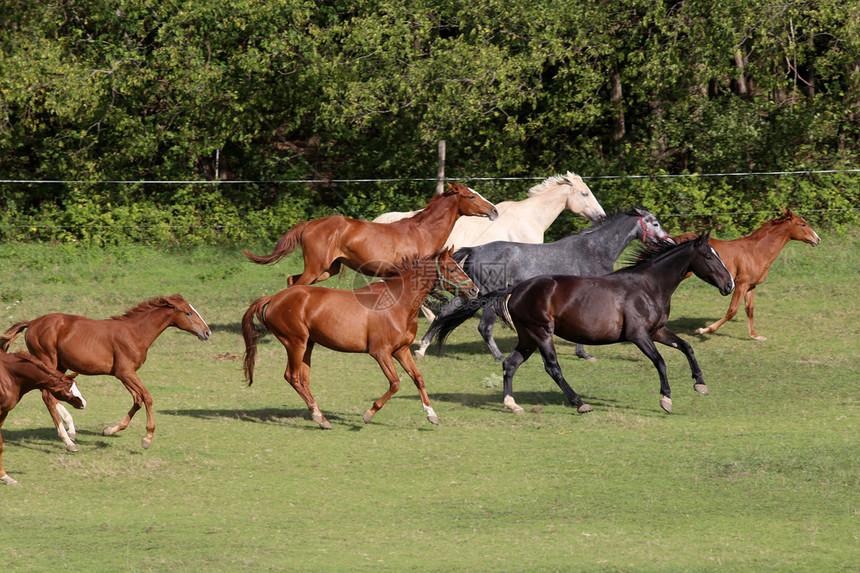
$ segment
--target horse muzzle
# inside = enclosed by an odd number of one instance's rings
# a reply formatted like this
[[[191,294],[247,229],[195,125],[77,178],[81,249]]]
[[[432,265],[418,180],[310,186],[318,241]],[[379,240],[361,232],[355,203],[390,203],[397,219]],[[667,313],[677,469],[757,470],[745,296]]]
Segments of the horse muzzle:
[[[204,341],[205,341],[209,339],[211,335],[211,331],[207,329],[205,331],[197,333],[199,340]]]
[[[718,289],[722,296],[727,296],[728,294],[732,293],[735,287],[735,283],[733,279],[730,279]]]
[[[499,217],[499,213],[496,207],[493,207],[492,211],[486,214],[486,216],[489,220],[493,221],[497,219]]]

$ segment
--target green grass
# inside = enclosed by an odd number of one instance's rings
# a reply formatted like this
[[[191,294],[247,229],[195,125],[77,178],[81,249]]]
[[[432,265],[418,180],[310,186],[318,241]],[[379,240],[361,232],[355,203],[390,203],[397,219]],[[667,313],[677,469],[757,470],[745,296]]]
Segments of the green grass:
[[[262,339],[254,386],[245,387],[239,357],[244,350],[237,324],[254,298],[278,291],[301,262],[295,258],[273,267],[252,266],[234,249],[152,250],[144,247],[91,250],[55,245],[0,245],[0,315],[5,326],[55,310],[107,318],[149,297],[179,292],[195,305],[214,330],[210,342],[170,328],[156,342],[139,374],[154,396],[157,429],[151,449],[140,449],[145,419],[140,413],[124,433],[103,438],[101,428],[120,420],[132,401],[119,382],[109,377],[84,377],[80,384],[90,406],[75,414],[81,452],[66,453],[37,394],[27,395],[3,425],[5,467],[21,486],[0,488],[0,549],[5,570],[143,571],[208,570],[397,571],[410,570],[849,571],[860,561],[857,410],[860,307],[857,296],[860,237],[827,236],[818,249],[794,242],[786,247],[757,293],[756,326],[767,342],[747,340],[745,317],[736,318],[715,334],[699,338],[690,332],[722,316],[729,303],[714,288],[692,278],[681,285],[674,298],[670,327],[693,344],[712,395],[696,395],[683,354],[661,346],[673,387],[674,415],[660,411],[656,370],[632,344],[589,348],[597,363],[578,362],[570,344],[559,343],[561,366],[575,389],[596,409],[592,415],[576,415],[535,357],[515,377],[515,395],[527,413],[516,417],[501,406],[501,368],[486,350],[472,322],[455,331],[441,356],[434,350],[419,364],[442,426],[428,424],[410,380],[368,426],[360,415],[388,386],[371,357],[315,350],[311,389],[335,429],[323,432],[307,416],[302,400],[282,379],[286,353],[271,335]],[[504,352],[513,347],[513,332],[498,326],[498,340]],[[349,287],[349,276],[331,284]]]

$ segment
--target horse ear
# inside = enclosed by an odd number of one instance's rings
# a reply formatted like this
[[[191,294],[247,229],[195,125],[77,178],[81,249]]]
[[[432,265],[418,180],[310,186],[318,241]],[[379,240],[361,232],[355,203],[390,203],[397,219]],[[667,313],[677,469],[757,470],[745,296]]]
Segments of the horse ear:
[[[72,373],[67,376],[72,379],[76,378],[77,377],[79,373],[75,372]]]

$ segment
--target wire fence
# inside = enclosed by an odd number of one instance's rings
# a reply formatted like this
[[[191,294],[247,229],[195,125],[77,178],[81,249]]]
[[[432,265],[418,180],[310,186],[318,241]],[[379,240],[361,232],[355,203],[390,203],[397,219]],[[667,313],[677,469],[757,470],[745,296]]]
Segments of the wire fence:
[[[435,177],[404,178],[284,179],[216,180],[199,180],[195,179],[181,180],[153,180],[21,179],[0,179],[0,184],[17,185],[162,185],[195,186],[265,185],[352,184],[405,183],[418,183],[439,182]],[[584,180],[598,181],[619,180],[646,180],[696,178],[829,175],[840,174],[859,174],[860,169],[812,169],[806,170],[765,171],[668,174],[641,174],[580,176]],[[249,223],[237,224],[175,224],[171,223],[155,224],[82,224],[68,225],[43,222],[38,226],[60,230],[77,229],[157,229],[178,231],[203,228],[225,231],[231,229],[268,229],[281,228],[282,224]],[[694,218],[748,216],[772,214],[774,210],[744,210],[739,211],[685,212],[664,213],[662,217],[683,218]],[[464,176],[460,177],[446,177],[443,181],[484,182],[543,181],[547,176],[521,176],[499,177]],[[860,212],[860,206],[841,208],[813,209],[797,209],[798,214]],[[21,229],[33,227],[34,223],[14,223],[0,224],[0,229]]]

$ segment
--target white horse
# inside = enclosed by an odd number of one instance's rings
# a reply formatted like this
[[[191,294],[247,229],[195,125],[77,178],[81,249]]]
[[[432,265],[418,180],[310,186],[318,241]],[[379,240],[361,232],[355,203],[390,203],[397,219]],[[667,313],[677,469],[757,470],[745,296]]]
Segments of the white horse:
[[[460,248],[475,246],[495,241],[511,241],[525,243],[543,243],[545,230],[551,225],[565,208],[594,222],[605,218],[605,212],[581,177],[568,171],[565,175],[554,175],[528,190],[528,198],[518,201],[504,201],[496,204],[499,215],[494,221],[475,217],[459,217],[444,247]],[[415,215],[418,211],[385,213],[372,221],[380,223],[388,223]],[[421,307],[425,315],[431,321],[433,316],[426,307]]]
[[[501,240],[528,243],[543,243],[545,230],[551,225],[565,208],[574,213],[596,222],[605,217],[605,212],[580,176],[567,171],[565,175],[554,175],[528,190],[528,198],[518,201],[506,201],[495,204],[500,215],[494,221],[472,217],[462,217],[458,219],[444,247],[463,248]],[[372,220],[379,223],[388,223],[415,215],[419,211],[386,213]]]

